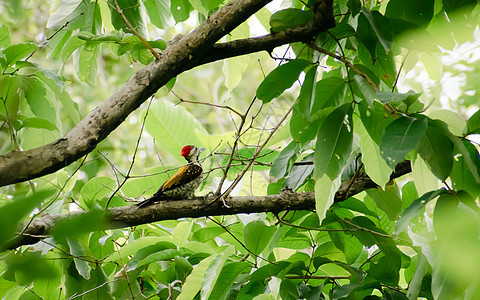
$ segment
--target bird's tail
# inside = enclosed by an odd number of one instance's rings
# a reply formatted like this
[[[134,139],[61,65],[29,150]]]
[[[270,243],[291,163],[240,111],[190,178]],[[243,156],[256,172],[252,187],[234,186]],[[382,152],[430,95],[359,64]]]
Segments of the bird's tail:
[[[148,206],[154,204],[154,203],[159,201],[162,194],[160,193],[156,193],[151,197],[149,198],[144,200],[141,202],[136,204],[137,208],[140,208]]]

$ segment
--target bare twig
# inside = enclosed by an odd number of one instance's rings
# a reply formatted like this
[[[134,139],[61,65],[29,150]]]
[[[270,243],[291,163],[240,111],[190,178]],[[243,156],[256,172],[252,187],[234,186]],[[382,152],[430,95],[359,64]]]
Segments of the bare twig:
[[[152,54],[157,60],[160,60],[160,56],[151,46],[138,32],[132,25],[129,21],[128,19],[123,12],[123,11],[119,5],[117,0],[115,0],[116,7],[115,8],[117,12],[121,15],[126,24],[136,37],[137,36],[140,40],[145,46]]]

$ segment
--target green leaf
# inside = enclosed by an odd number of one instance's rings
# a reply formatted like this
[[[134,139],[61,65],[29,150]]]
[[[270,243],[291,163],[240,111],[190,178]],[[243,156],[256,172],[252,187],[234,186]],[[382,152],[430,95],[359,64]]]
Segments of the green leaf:
[[[118,13],[116,4],[117,2],[124,15],[127,19],[133,28],[144,38],[149,37],[146,28],[145,23],[141,15],[140,8],[140,0],[108,0],[110,10],[111,14],[111,20],[112,24],[116,30],[122,30],[125,32],[132,33],[132,30],[127,25],[122,16]]]
[[[419,119],[407,116],[403,116],[389,124],[385,129],[380,145],[381,154],[389,166],[393,168],[396,164],[404,159],[406,154],[412,150],[416,149],[418,145],[423,138],[428,125],[427,119],[423,118]]]
[[[280,153],[274,161],[270,170],[270,176],[271,176],[277,179],[284,177],[288,169],[290,169],[292,165],[295,161],[301,149],[300,144],[293,141],[287,145]]]
[[[232,291],[232,286],[236,281],[238,277],[242,274],[250,272],[252,270],[252,266],[248,263],[244,261],[237,261],[239,262],[228,263],[224,265],[214,286],[210,295],[210,299],[216,299],[220,300],[227,299],[227,294]]]
[[[428,164],[433,174],[443,182],[449,176],[453,165],[453,144],[447,135],[442,132],[446,129],[442,126],[442,123],[434,120],[430,120],[424,137],[419,144],[418,152]]]
[[[418,1],[416,0],[392,0],[388,2],[385,14],[385,16],[391,19],[397,19],[406,21],[415,24],[419,26],[427,26],[430,22],[433,16],[434,10],[434,4],[435,0]],[[398,28],[397,30],[402,30],[402,28]]]
[[[62,50],[61,57],[62,62],[66,62],[69,58],[71,58],[73,52],[87,43],[76,36],[74,36],[68,40]]]
[[[279,66],[267,75],[265,79],[261,83],[257,89],[256,96],[265,103],[269,102],[273,99],[281,95],[286,89],[290,88],[293,84],[299,78],[300,73],[311,63],[305,60],[300,60],[296,59],[298,60],[293,60],[285,64]]]
[[[344,79],[336,77],[327,77],[317,82],[315,90],[315,98],[312,110],[313,113],[323,108],[332,107],[337,107],[345,102],[345,97],[347,85]]]
[[[387,112],[384,106],[376,101],[374,103],[374,107],[368,106],[366,101],[361,101],[358,106],[359,111],[361,120],[371,138],[374,140],[377,145],[379,145],[384,131],[387,126],[394,120]]]
[[[188,221],[184,221],[177,224],[174,229],[172,235],[172,237],[176,244],[180,247],[184,245],[186,243],[191,232],[193,223]]]
[[[276,226],[268,226],[262,221],[254,221],[247,224],[244,229],[244,239],[246,248],[256,254],[259,254],[265,249],[276,230]]]
[[[412,202],[410,206],[404,210],[400,217],[400,219],[396,222],[395,227],[395,232],[398,233],[403,232],[409,224],[412,219],[416,217],[425,206],[426,204],[440,195],[447,193],[445,189],[442,188],[437,190],[428,192],[424,194],[419,198]]]
[[[399,273],[401,265],[400,261],[400,257],[395,256],[393,257],[382,256],[377,262],[370,264],[370,273],[375,279],[384,284],[390,286],[397,286],[399,281],[399,277],[400,277]]]
[[[373,88],[367,81],[365,78],[357,74],[355,75],[354,76],[355,82],[356,82],[363,96],[363,97],[370,106],[373,106],[373,102],[375,98],[375,92]]]
[[[353,134],[353,126],[351,114],[352,112],[352,107],[350,103],[346,103],[335,110],[327,117],[319,131],[317,137],[317,141],[315,149],[315,176],[318,178],[323,176],[323,174],[327,174],[332,180],[339,175],[350,154],[352,148]]]
[[[108,221],[108,216],[106,216],[102,210],[92,210],[81,214],[76,215],[72,215],[71,217],[63,219],[56,224],[52,231],[53,236],[58,240],[61,240],[76,237],[82,234],[91,232],[101,230],[107,227]]]
[[[76,268],[78,272],[84,279],[89,280],[90,278],[90,271],[88,263],[84,258],[86,255],[85,250],[82,244],[79,240],[68,238],[67,237],[67,242],[70,250],[70,254],[74,257],[73,258]]]
[[[29,215],[33,209],[37,207],[37,205],[44,201],[53,194],[53,191],[40,191],[26,197],[18,197],[12,202],[5,204],[0,207],[0,228],[3,228],[0,232],[0,250],[3,251],[12,242],[11,239],[16,235],[20,221],[25,217]]]
[[[360,13],[362,5],[360,1],[361,0],[348,0],[347,5],[348,9],[349,9],[353,16],[355,16],[359,13]]]
[[[380,188],[367,189],[367,194],[373,199],[378,207],[385,212],[390,220],[395,220],[399,217],[402,207],[402,202],[398,190],[387,186],[384,191]]]
[[[108,195],[116,185],[115,181],[108,177],[97,177],[93,178],[83,186],[80,192],[84,204],[88,207],[92,207],[95,203],[92,201],[98,201],[102,198]]]
[[[78,67],[78,75],[79,79],[93,86],[95,85],[98,66],[98,60],[101,54],[100,48],[100,44],[97,42],[87,42],[84,46],[80,52]]]
[[[282,10],[275,13],[271,16],[270,20],[271,32],[277,32],[282,31],[290,28],[299,26],[304,25],[309,22],[313,20],[314,15],[312,11],[308,10],[309,11],[304,11],[300,9],[292,8],[289,8]]]
[[[182,147],[190,144],[200,146],[200,142],[196,135],[196,130],[206,134],[206,132],[201,123],[190,113],[183,106],[176,106],[166,101],[159,99],[152,103],[146,121],[145,127],[148,133],[153,136],[158,144],[162,146],[162,148],[179,160],[179,162],[185,162],[179,154]]]
[[[165,250],[175,250],[177,249],[176,245],[170,242],[166,241],[162,241],[156,243],[152,245],[148,245],[142,248],[135,252],[133,256],[128,263],[126,271],[131,271],[135,269],[136,269],[140,262],[144,262],[145,259],[153,254],[161,252]]]
[[[85,289],[89,292],[82,298],[86,300],[102,299],[107,300],[114,299],[111,293],[109,284],[109,280],[101,266],[97,266],[91,269],[91,278],[86,282]]]
[[[226,261],[229,257],[234,254],[235,250],[233,246],[229,246],[219,255],[213,256],[213,258],[205,272],[201,283],[202,285],[200,295],[201,293],[201,298],[205,299],[209,299],[215,285],[220,275]]]
[[[299,299],[299,295],[297,290],[297,286],[292,280],[284,278],[281,283],[280,285],[280,289],[279,294],[282,300],[283,299]]]
[[[480,110],[478,110],[468,119],[467,124],[467,134],[480,134]]]
[[[304,163],[310,162],[310,165],[302,165],[294,166],[291,171],[287,178],[284,182],[283,186],[292,190],[295,191],[302,185],[303,185],[305,181],[312,173],[314,169],[313,160],[313,154],[310,154],[300,161]]]
[[[170,237],[160,236],[143,236],[130,242],[122,247],[119,251],[114,253],[105,259],[105,262],[116,262],[120,263],[121,260],[126,261],[128,257],[134,255],[140,251],[148,251],[146,250],[142,250],[146,247],[154,245],[158,243],[162,243],[156,246],[162,249],[162,247],[166,248],[171,246],[176,247],[173,241]],[[162,244],[166,242],[170,244]]]
[[[301,87],[297,102],[294,108],[303,115],[305,122],[309,122],[311,117],[313,105],[315,97],[316,89],[314,85],[316,79],[317,71],[316,65],[310,69],[306,74],[305,79]]]
[[[316,179],[315,188],[315,208],[320,222],[325,218],[326,212],[333,203],[334,201],[334,197],[336,192],[340,186],[341,182],[339,177],[333,180],[327,175],[323,175],[322,177]]]
[[[368,208],[365,204],[365,203],[355,198],[351,197],[344,201],[338,202],[337,205],[343,208],[362,213],[373,217],[377,217],[377,214],[370,210]]]
[[[0,77],[0,112],[6,115],[7,119],[12,123],[17,119],[19,111],[21,96],[21,80],[19,76],[11,75],[4,75]]]
[[[479,171],[480,169],[480,164],[479,153],[476,147],[466,140],[463,140],[463,144],[465,148],[467,153],[465,158],[465,153],[460,153],[456,154],[453,163],[453,167],[451,171],[450,176],[453,186],[452,188],[457,191],[464,190],[469,193],[472,197],[476,198],[480,193],[480,186],[471,171],[469,164],[474,164]],[[459,152],[458,148],[456,148],[455,153]],[[467,161],[470,160],[470,163]]]
[[[358,122],[358,117],[354,116],[355,130],[360,137],[359,143],[362,155],[362,162],[364,165],[366,174],[379,186],[384,186],[390,179],[390,175],[392,170],[381,156],[379,146],[375,142],[370,136],[364,126],[362,122]],[[369,117],[373,119],[373,116]]]
[[[41,118],[37,118],[33,117],[34,118],[20,118],[22,123],[22,127],[26,127],[37,128],[46,129],[52,131],[57,129],[55,125],[47,120]]]
[[[164,28],[168,21],[168,17],[170,13],[167,2],[163,1],[155,0],[145,0],[143,2],[145,6],[148,15],[152,24],[159,28]]]
[[[3,53],[6,57],[6,62],[8,67],[9,66],[13,65],[18,61],[26,57],[31,54],[39,48],[34,44],[32,43],[24,43],[22,44],[17,44],[10,46],[3,51]],[[5,65],[4,68],[6,67]]]
[[[188,19],[193,8],[189,2],[188,0],[172,0],[170,10],[173,17],[176,23],[182,22],[187,20]]]
[[[0,49],[3,49],[9,47],[11,44],[11,40],[9,27],[6,25],[0,25]]]
[[[25,93],[25,97],[30,108],[35,115],[40,118],[46,120],[54,121],[56,118],[56,110],[54,106],[48,97],[47,98],[48,93],[47,88],[44,83],[35,77],[28,76],[24,76],[22,79],[23,89]]]
[[[60,4],[56,10],[50,16],[47,24],[47,28],[54,29],[56,29],[64,25],[65,21],[65,19],[81,5],[82,1],[83,0],[65,0],[60,2]]]
[[[362,12],[360,15],[359,20],[364,16],[374,33],[376,37],[383,47],[386,53],[390,51],[393,41],[393,33],[391,24],[389,20],[377,11],[369,11],[362,7]],[[359,28],[357,32],[359,35]],[[372,58],[376,56],[372,55]]]

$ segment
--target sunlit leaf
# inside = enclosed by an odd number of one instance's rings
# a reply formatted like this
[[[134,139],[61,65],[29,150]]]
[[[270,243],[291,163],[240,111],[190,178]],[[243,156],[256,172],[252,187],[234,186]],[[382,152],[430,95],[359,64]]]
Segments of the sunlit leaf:
[[[264,222],[260,221],[255,221],[247,224],[244,229],[244,236],[245,244],[246,248],[256,254],[261,253],[265,248],[269,242],[276,230],[275,226],[267,226]]]

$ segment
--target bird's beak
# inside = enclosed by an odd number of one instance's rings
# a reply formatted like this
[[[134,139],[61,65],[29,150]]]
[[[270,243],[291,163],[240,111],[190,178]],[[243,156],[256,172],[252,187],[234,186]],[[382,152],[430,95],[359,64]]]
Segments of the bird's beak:
[[[205,148],[199,148],[199,154],[205,150]]]

